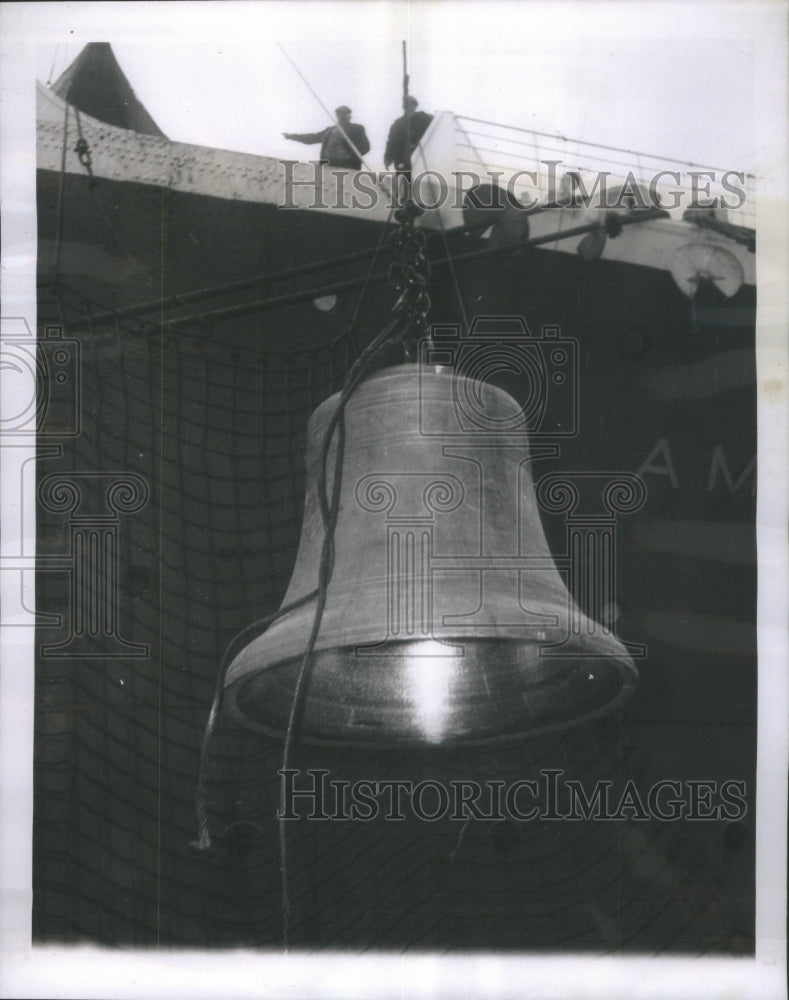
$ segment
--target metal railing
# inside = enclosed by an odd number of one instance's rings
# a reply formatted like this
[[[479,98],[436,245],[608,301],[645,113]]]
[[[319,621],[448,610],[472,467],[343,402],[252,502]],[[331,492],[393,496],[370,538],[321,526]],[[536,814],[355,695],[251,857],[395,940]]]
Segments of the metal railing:
[[[574,139],[554,134],[455,115],[455,140],[459,170],[495,175],[500,186],[508,186],[520,201],[544,204],[564,200],[573,192],[593,206],[607,204],[616,208],[622,187],[626,184],[625,196],[635,191],[636,207],[663,207],[674,217],[680,217],[690,207],[697,205],[703,205],[717,196],[716,217],[738,226],[756,229],[755,178],[753,174],[646,153]],[[621,199],[632,207],[633,197]]]

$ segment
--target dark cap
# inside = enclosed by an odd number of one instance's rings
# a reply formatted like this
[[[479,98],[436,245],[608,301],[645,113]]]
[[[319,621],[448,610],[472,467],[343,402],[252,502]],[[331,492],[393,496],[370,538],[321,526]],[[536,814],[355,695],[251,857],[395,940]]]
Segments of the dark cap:
[[[351,108],[345,105],[341,105],[335,109],[335,113],[338,114],[342,112],[348,113],[352,113]]]

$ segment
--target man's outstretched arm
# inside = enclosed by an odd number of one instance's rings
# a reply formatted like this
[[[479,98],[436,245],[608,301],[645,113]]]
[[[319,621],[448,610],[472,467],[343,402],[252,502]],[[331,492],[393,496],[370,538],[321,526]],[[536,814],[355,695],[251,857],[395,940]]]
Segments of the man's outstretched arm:
[[[283,137],[286,139],[300,142],[306,144],[314,144],[322,142],[325,134],[325,130],[315,133],[298,134],[292,133],[282,133]]]

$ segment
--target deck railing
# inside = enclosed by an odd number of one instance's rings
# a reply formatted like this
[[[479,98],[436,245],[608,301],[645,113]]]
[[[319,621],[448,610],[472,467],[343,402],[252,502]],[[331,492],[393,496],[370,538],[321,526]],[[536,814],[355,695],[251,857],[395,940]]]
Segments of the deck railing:
[[[695,163],[564,137],[559,135],[455,115],[455,143],[459,170],[500,175],[499,185],[509,185],[519,199],[543,203],[567,196],[569,186],[567,175],[579,175],[583,188],[576,186],[576,193],[585,191],[592,196],[592,205],[602,194],[601,179],[603,175],[608,200],[616,201],[616,191],[626,179],[634,180],[646,198],[653,199],[655,194],[673,217],[680,217],[692,204],[693,185],[696,184],[696,202],[702,205],[717,195],[718,203],[717,217],[736,225],[756,229],[755,176],[748,173],[736,175],[730,169]]]

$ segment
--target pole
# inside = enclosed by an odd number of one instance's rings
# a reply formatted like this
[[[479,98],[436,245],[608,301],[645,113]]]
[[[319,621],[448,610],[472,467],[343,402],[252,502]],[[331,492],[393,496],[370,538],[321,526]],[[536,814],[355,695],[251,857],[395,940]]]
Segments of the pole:
[[[408,190],[410,193],[411,171],[412,167],[411,162],[410,127],[408,112],[409,80],[409,76],[407,70],[407,54],[406,41],[402,40],[403,69],[403,110],[405,118],[405,124],[406,178],[408,185]]]

